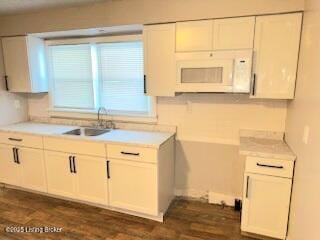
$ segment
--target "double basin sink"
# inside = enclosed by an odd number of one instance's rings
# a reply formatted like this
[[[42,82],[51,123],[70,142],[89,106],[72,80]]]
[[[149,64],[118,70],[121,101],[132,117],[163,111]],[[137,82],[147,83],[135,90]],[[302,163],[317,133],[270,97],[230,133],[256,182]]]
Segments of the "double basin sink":
[[[91,128],[78,128],[62,133],[65,135],[83,136],[98,136],[108,132],[112,130],[111,129],[107,129]]]

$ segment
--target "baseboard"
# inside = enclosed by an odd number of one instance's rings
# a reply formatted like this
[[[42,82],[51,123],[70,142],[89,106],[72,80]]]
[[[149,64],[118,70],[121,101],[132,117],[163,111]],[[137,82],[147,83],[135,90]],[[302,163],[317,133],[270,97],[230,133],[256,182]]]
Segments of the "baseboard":
[[[201,191],[193,189],[176,189],[175,191],[175,195],[179,197],[184,197],[194,199],[203,200],[208,202],[212,204],[217,204],[221,205],[223,201],[225,205],[230,206],[234,206],[234,200],[237,198],[237,199],[241,199],[241,198],[233,196],[214,192],[210,191]]]
[[[212,192],[210,191],[208,195],[208,197],[209,203],[214,204],[221,204],[223,203],[228,206],[232,206],[232,208],[235,204],[235,200],[237,197],[224,194]]]
[[[241,235],[247,237],[248,237],[259,240],[281,240],[279,239],[274,238],[261,235],[250,233],[242,231],[241,230]]]
[[[201,191],[193,189],[175,189],[175,196],[181,197],[185,197],[197,199],[208,200],[208,192],[206,191]]]

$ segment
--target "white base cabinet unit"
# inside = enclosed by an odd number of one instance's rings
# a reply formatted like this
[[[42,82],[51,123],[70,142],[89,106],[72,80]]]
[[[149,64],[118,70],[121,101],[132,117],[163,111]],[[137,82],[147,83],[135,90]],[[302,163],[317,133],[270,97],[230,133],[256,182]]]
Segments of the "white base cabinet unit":
[[[97,204],[124,212],[161,221],[174,196],[174,136],[165,141],[159,148],[144,147],[129,145],[106,144],[100,141],[86,141],[56,138],[54,137],[44,137],[44,143],[46,168],[48,187],[48,193],[59,196]]]
[[[107,204],[107,192],[105,180],[106,178],[106,163],[105,158],[94,157],[82,155],[74,155],[71,153],[63,153],[52,151],[45,151],[45,155],[48,184],[48,193],[95,203],[103,204]]]
[[[46,137],[44,139],[45,156],[48,187],[48,193],[61,196],[94,203],[106,205],[108,202],[106,178],[107,180],[105,144],[104,143],[89,141],[81,141],[65,139]]]
[[[109,166],[110,171],[109,180],[109,197],[111,206],[152,215],[158,215],[157,202],[157,165],[153,163],[148,163],[114,159],[110,159]]]
[[[111,207],[119,208],[154,216],[158,216],[162,218],[170,204],[174,196],[174,139],[172,137],[158,149],[120,145],[107,145],[108,166],[109,201]]]
[[[28,133],[23,133],[0,130],[0,183],[48,195],[89,204],[96,206],[151,219],[158,221],[163,221],[163,217],[174,197],[174,178],[175,140],[173,134],[132,131],[113,130],[112,136],[116,139],[128,138],[129,144],[122,140],[119,144],[109,143],[113,138],[106,134],[106,141],[101,135],[98,139],[87,137],[66,137],[53,135],[29,134],[30,128]],[[29,123],[25,127],[30,127],[33,132],[38,125]],[[40,125],[38,128],[49,129],[53,127]],[[133,141],[142,142],[141,144],[132,144]],[[23,128],[24,124],[18,128],[19,129]],[[56,126],[60,132],[60,126]]]
[[[15,37],[6,37],[2,38],[2,42],[4,62],[6,75],[6,79],[7,89],[12,92],[35,93],[48,91],[48,85],[46,68],[45,47],[44,40],[36,37],[30,36],[17,36]]]
[[[33,136],[2,133],[0,133],[0,182],[21,187],[32,190],[43,192],[47,192],[45,165],[43,151],[42,138]],[[31,140],[35,140],[34,142],[30,142]],[[32,147],[39,147],[37,149]]]
[[[294,165],[294,161],[274,159],[269,159],[253,157],[247,157],[244,178],[243,203],[242,212],[241,229],[243,232],[265,236],[280,239],[285,239],[287,234],[287,228],[291,194],[293,169]]]

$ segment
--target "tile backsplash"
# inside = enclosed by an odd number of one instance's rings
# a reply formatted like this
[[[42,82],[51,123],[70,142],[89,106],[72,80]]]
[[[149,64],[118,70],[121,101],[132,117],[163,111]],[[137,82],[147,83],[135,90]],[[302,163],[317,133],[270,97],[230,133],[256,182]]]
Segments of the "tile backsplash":
[[[129,130],[139,130],[150,131],[171,132],[176,132],[176,126],[165,125],[153,124],[138,123],[118,122],[114,122],[117,128]],[[95,120],[90,120],[74,119],[46,117],[29,116],[29,120],[33,122],[43,123],[58,124],[68,125],[87,126],[92,126],[96,124],[98,122]]]

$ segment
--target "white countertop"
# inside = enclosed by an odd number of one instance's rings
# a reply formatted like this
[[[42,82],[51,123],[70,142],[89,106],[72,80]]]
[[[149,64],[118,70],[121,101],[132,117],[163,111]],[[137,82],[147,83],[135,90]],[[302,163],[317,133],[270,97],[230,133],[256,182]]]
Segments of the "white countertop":
[[[260,157],[265,158],[270,158],[286,160],[293,161],[296,159],[296,155],[295,155],[287,144],[283,140],[279,139],[274,139],[258,137],[251,137],[243,136],[245,137],[240,137],[240,145],[239,150],[240,154],[248,156]]]
[[[162,132],[140,131],[124,130],[116,129],[101,135],[97,136],[82,136],[64,135],[63,133],[80,127],[78,126],[61,125],[53,124],[49,124],[29,122],[24,122],[0,127],[0,131],[1,131],[30,134],[46,136],[55,137],[59,137],[69,139],[81,140],[90,141],[100,141],[108,143],[119,144],[139,145],[144,147],[159,148],[161,144],[168,140],[168,139],[175,134],[171,132]]]

